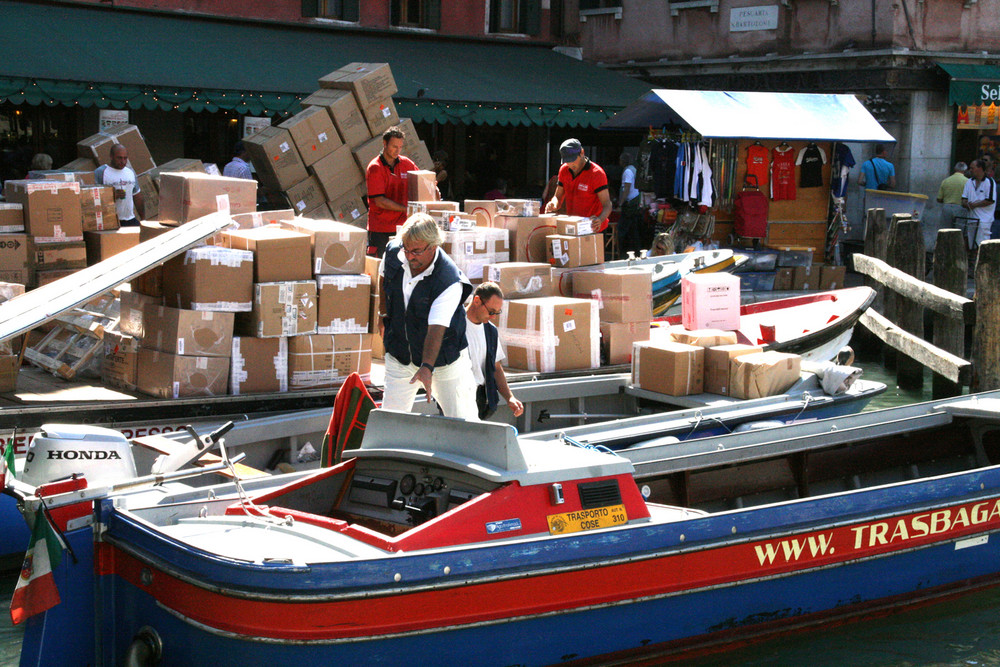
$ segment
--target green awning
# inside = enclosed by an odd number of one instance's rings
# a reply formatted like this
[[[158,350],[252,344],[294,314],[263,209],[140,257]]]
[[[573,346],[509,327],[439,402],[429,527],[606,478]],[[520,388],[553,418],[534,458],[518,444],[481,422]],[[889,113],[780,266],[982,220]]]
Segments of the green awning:
[[[350,62],[390,62],[399,91],[394,97],[401,116],[418,121],[471,124],[597,127],[649,88],[629,77],[568,57],[545,46],[480,39],[476,40],[399,32],[255,21],[246,21],[100,6],[0,0],[5,29],[0,45],[0,101],[34,104],[206,111],[229,110],[254,116],[298,111],[298,101],[316,89],[318,78]]]
[[[938,66],[948,73],[951,78],[949,89],[949,103],[963,106],[996,103],[1000,104],[1000,67],[987,65],[944,63],[938,62]]]

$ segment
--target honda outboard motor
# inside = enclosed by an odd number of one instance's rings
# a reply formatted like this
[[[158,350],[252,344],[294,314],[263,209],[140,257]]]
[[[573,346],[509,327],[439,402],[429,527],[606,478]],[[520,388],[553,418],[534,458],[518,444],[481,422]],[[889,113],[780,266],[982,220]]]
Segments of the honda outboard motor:
[[[110,429],[85,425],[47,424],[33,439],[27,453],[21,481],[36,486],[78,474],[85,475],[89,487],[103,486],[129,480],[137,476],[136,469],[129,441],[120,432]]]

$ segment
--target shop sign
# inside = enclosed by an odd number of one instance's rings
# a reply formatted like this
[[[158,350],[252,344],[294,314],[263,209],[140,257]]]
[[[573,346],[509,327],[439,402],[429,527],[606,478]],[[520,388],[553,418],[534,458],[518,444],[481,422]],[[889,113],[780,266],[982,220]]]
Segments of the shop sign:
[[[271,117],[257,117],[245,116],[243,119],[243,138],[246,138],[258,132],[267,127],[271,126]]]
[[[776,30],[778,26],[779,7],[775,5],[763,6],[732,8],[730,12],[730,32],[745,31]]]
[[[100,109],[99,114],[99,131],[103,132],[114,126],[129,123],[129,110]]]

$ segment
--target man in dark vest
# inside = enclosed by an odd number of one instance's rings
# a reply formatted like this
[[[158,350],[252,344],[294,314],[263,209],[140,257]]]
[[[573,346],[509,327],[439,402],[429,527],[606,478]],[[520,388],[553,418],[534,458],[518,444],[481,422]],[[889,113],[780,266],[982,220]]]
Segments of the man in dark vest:
[[[503,303],[503,293],[498,284],[491,282],[484,282],[476,287],[472,299],[466,309],[467,320],[466,334],[473,373],[477,387],[476,398],[479,419],[484,420],[488,419],[496,412],[501,394],[516,418],[524,412],[523,404],[513,394],[508,385],[502,363],[505,358],[503,351],[499,346],[499,332],[491,320],[501,314]]]
[[[462,305],[473,290],[469,280],[440,248],[444,237],[436,222],[426,214],[419,213],[410,217],[401,228],[399,237],[387,245],[380,272],[379,330],[383,337],[385,350],[385,385],[382,408],[410,412],[420,385],[424,388],[429,401],[433,394],[445,416],[477,420],[472,371],[467,350],[465,313]]]

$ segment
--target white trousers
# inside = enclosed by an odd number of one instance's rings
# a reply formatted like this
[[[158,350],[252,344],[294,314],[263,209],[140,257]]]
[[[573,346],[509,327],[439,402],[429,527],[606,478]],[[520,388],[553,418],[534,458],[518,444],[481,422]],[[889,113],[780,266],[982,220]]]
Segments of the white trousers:
[[[478,410],[475,398],[476,390],[472,369],[467,350],[462,350],[460,358],[451,364],[435,368],[432,375],[432,394],[440,406],[445,416],[459,418],[471,421],[478,421]],[[424,387],[420,381],[410,383],[420,367],[413,364],[403,364],[387,353],[384,360],[385,370],[385,385],[382,403],[382,408],[408,412],[412,410],[417,394]]]

